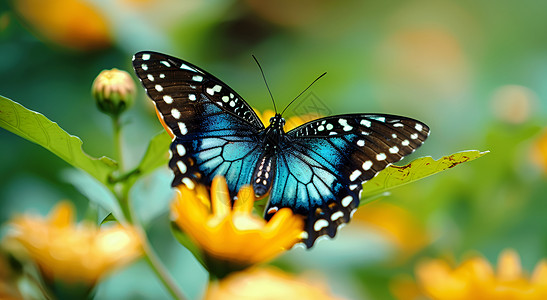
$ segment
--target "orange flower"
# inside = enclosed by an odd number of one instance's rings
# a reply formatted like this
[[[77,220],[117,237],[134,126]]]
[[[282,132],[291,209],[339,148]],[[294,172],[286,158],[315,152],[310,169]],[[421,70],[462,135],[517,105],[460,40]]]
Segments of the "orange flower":
[[[535,142],[532,146],[531,151],[531,159],[536,165],[540,167],[544,174],[547,174],[547,130],[544,130],[544,131]]]
[[[269,300],[288,299],[311,300],[341,300],[341,298],[333,296],[326,288],[324,284],[311,282],[303,278],[297,278],[288,274],[272,268],[264,269],[252,269],[232,274],[219,282],[212,282],[208,289],[204,300]]]
[[[46,219],[29,215],[18,217],[11,222],[12,231],[8,234],[8,238],[20,244],[26,251],[30,257],[39,267],[45,277],[49,279],[54,279],[69,283],[73,282],[86,284],[90,286],[94,285],[99,279],[115,269],[127,264],[142,254],[140,238],[135,230],[119,225],[99,229],[89,224],[82,223],[77,226],[73,223],[74,214],[73,207],[67,202],[62,202],[57,205]]]
[[[394,284],[394,293],[402,300],[423,299],[426,295],[428,299],[441,300],[479,299],[484,300],[534,300],[547,299],[547,261],[542,261],[538,263],[531,277],[527,277],[523,272],[518,254],[512,250],[505,250],[499,257],[497,272],[494,272],[493,267],[482,257],[473,257],[463,262],[460,266],[453,268],[445,261],[439,259],[426,261],[418,265],[416,269],[417,283],[416,288],[412,288],[408,281],[399,282]]]
[[[408,257],[424,247],[428,243],[429,238],[423,225],[408,211],[401,207],[391,204],[378,201],[366,205],[366,209],[358,210],[354,216],[353,220],[375,228],[383,234],[388,240],[392,242],[399,251],[403,258]]]
[[[92,50],[105,48],[111,44],[111,33],[105,17],[94,7],[88,1],[76,0],[15,0],[13,4],[21,16],[42,36],[56,43],[78,50]]]
[[[252,188],[247,186],[240,190],[232,207],[226,181],[221,177],[217,177],[212,182],[210,199],[205,187],[198,185],[190,190],[185,184],[178,187],[178,196],[170,206],[175,224],[184,232],[189,235],[191,239],[201,250],[205,256],[206,264],[210,271],[215,272],[224,268],[229,271],[245,268],[253,264],[268,261],[291,247],[300,240],[300,236],[303,230],[303,220],[289,209],[280,209],[269,222],[252,214],[255,197]]]

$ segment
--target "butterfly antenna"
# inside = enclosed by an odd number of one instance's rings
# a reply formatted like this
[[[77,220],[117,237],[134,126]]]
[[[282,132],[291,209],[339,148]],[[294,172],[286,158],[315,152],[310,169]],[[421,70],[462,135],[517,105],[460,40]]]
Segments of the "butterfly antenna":
[[[275,113],[277,114],[277,111],[275,102],[273,96],[269,87],[262,68],[256,57],[253,54],[252,56],[253,58],[257,64],[260,70],[264,81],[268,91],[271,97],[274,108]]]
[[[305,92],[316,82],[322,77],[328,73],[326,72],[325,72],[318,77],[306,88],[297,96],[289,103],[281,113],[282,116],[283,114],[290,105],[294,102]]]

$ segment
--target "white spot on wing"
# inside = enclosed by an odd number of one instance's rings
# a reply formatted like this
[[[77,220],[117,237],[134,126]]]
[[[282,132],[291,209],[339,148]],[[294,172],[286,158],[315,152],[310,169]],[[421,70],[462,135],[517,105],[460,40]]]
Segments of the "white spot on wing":
[[[365,161],[362,165],[363,170],[367,171],[371,169],[370,168],[374,165],[373,164],[370,160],[366,160],[368,161]]]
[[[365,145],[365,141],[363,140],[358,140],[357,143],[357,145],[361,147]]]
[[[179,161],[181,160],[177,161],[177,163],[176,163],[179,170],[182,174],[185,174],[187,170],[187,168],[185,164],[181,161]]]
[[[184,146],[181,144],[177,144],[176,148],[177,150],[177,154],[178,152],[179,156],[184,156],[186,154],[186,150]]]
[[[189,94],[188,96],[189,100],[194,101],[196,100],[196,95],[194,94]]]
[[[163,87],[161,85],[157,84],[156,86],[155,84],[155,89],[159,92],[163,91]]]
[[[327,220],[323,219],[318,219],[314,224],[314,230],[318,232],[319,231],[323,228],[328,227],[329,224]]]
[[[370,127],[371,126],[371,122],[367,120],[363,119],[364,120],[361,120],[360,124],[366,127]]]
[[[199,82],[201,82],[203,79],[203,77],[199,75],[194,75],[192,78],[192,80]]]
[[[349,178],[351,181],[355,181],[362,173],[362,172],[358,170],[354,170],[356,171],[353,171]]]
[[[154,81],[154,77],[150,74],[147,75],[148,80],[153,81]]]
[[[400,143],[402,144],[400,145],[404,146],[408,146],[409,145],[409,141],[406,139]]]
[[[414,133],[410,135],[410,138],[413,139],[417,139],[418,138],[418,134],[416,133]]]
[[[376,159],[379,161],[385,160],[387,157],[385,153],[380,153],[376,155]]]
[[[344,207],[348,207],[353,200],[354,199],[350,196],[348,196],[344,197],[341,201],[341,203]]]
[[[405,125],[401,123],[396,123],[392,125],[395,127],[402,127]]]
[[[142,56],[142,60],[149,60],[150,58],[150,54],[143,54]]]
[[[185,123],[182,122],[178,122],[179,129],[182,135],[188,134],[187,133],[188,131],[186,126]]]
[[[397,153],[399,150],[400,149],[396,146],[392,146],[394,147],[389,148],[389,152],[393,154]]]
[[[192,68],[185,64],[182,64],[180,68],[180,69],[184,69],[188,70],[193,71],[195,72],[196,70]]]
[[[343,212],[339,211],[336,212],[331,215],[331,220],[334,221],[335,221],[340,218],[344,216]]]
[[[181,114],[179,110],[175,108],[172,108],[171,110],[171,114],[175,119],[179,119],[181,116]]]
[[[190,189],[194,189],[195,185],[191,179],[187,177],[186,177],[182,179],[182,183],[183,183]]]
[[[146,64],[142,64],[141,67],[143,70],[147,71],[148,70],[148,66]]]
[[[162,61],[159,63],[161,63],[167,67],[171,67],[171,65],[166,61]]]
[[[415,126],[415,129],[419,131],[422,131],[423,130],[423,126],[420,124],[418,122]]]
[[[339,119],[338,121],[341,126],[342,124],[343,128],[341,128],[345,131],[349,131],[353,129],[353,127],[349,125],[348,124],[346,119]]]
[[[168,105],[169,104],[173,103],[173,99],[172,97],[168,95],[164,95],[163,97],[164,103],[165,101]]]

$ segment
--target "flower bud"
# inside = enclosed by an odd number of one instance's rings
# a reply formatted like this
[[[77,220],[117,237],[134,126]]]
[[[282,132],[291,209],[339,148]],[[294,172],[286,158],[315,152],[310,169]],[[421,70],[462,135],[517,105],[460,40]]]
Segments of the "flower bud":
[[[134,101],[136,91],[136,87],[134,82],[130,75],[126,72],[115,68],[111,70],[103,70],[96,78],[93,83],[92,89],[92,93],[96,101],[98,108],[103,112],[114,117],[116,117],[132,105]]]

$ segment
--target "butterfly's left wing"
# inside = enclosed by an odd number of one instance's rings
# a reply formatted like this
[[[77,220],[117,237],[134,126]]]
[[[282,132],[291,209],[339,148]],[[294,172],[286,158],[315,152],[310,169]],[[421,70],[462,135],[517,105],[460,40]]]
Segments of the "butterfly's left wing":
[[[250,183],[252,174],[260,154],[258,132],[264,129],[263,124],[243,98],[219,79],[200,68],[187,62],[171,56],[155,52],[146,51],[135,54],[133,61],[134,69],[165,123],[175,136],[171,145],[171,158],[169,164],[175,175],[172,185],[176,186],[180,184],[193,185],[192,180],[209,185],[214,176],[221,175],[226,177],[229,189],[232,195],[243,185]]]
[[[391,163],[396,162],[411,153],[423,143],[429,134],[429,128],[419,121],[405,117],[379,114],[352,114],[328,117],[309,122],[288,132],[286,141],[281,147],[281,151],[277,161],[276,177],[265,216],[267,220],[280,208],[287,207],[306,218],[305,230],[308,236],[303,239],[307,247],[311,247],[317,238],[323,235],[334,237],[339,226],[348,222],[355,210],[359,205],[363,182],[369,180]]]

